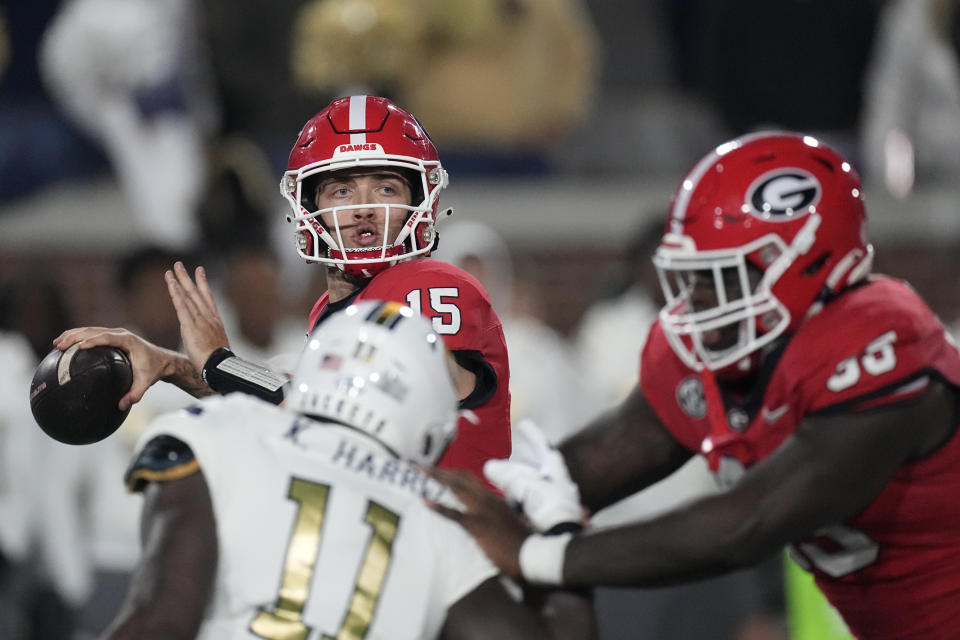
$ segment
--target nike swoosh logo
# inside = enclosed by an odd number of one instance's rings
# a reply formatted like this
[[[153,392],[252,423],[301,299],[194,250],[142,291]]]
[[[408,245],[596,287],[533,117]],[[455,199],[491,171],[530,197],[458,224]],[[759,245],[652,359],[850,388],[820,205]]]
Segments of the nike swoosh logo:
[[[790,404],[785,404],[775,409],[771,410],[766,407],[763,407],[761,412],[763,419],[769,424],[775,423],[788,412],[790,408]]]

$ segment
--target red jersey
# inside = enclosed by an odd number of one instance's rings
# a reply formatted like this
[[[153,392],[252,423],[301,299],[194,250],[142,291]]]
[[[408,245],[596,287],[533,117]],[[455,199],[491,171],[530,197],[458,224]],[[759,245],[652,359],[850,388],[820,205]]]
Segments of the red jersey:
[[[477,419],[476,423],[464,417],[459,419],[456,437],[438,463],[438,467],[467,469],[486,483],[482,470],[485,460],[509,457],[511,451],[509,375],[508,357],[501,324],[482,285],[468,273],[447,263],[429,259],[419,259],[401,263],[384,270],[369,280],[366,285],[346,302],[351,303],[363,300],[383,300],[404,303],[432,320],[434,330],[443,337],[449,350],[482,358],[494,375],[492,396],[480,399],[479,405],[471,407]],[[311,310],[309,332],[313,330],[327,306],[328,294],[324,293]]]
[[[922,392],[929,377],[938,377],[960,388],[960,354],[935,315],[905,282],[877,275],[866,284],[844,293],[805,322],[783,347],[753,393],[739,400],[723,396],[723,411],[708,411],[703,377],[683,364],[673,353],[658,323],[654,325],[642,356],[640,387],[662,421],[681,444],[706,456],[714,470],[724,471],[720,461],[732,457],[746,468],[772,454],[805,416],[821,412],[852,412],[900,401]],[[960,623],[960,437],[955,434],[932,454],[904,465],[865,509],[849,520],[823,529],[808,539],[794,541],[791,551],[801,564],[812,569],[819,586],[858,637],[888,640],[956,638]]]

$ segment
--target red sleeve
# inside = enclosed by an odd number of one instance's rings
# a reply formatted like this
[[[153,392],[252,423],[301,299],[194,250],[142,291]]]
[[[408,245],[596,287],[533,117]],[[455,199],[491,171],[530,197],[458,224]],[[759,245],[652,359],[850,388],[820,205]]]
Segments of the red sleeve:
[[[703,385],[700,375],[685,365],[673,352],[657,320],[651,328],[641,356],[639,383],[646,399],[660,419],[662,423],[679,443],[694,452],[698,452],[703,439],[709,432],[709,423]]]

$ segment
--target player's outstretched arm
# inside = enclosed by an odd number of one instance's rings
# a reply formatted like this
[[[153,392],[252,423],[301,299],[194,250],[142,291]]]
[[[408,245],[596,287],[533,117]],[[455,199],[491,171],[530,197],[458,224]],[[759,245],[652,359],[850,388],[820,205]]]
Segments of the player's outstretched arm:
[[[198,371],[193,366],[185,355],[155,345],[124,328],[82,327],[68,330],[64,332],[54,340],[54,346],[63,351],[78,343],[81,350],[101,345],[110,345],[124,350],[130,359],[133,370],[133,380],[130,390],[119,401],[119,409],[124,410],[141,399],[148,388],[158,381],[162,380],[174,384],[195,397],[209,395],[213,392],[203,381]]]
[[[218,549],[213,509],[207,484],[200,471],[180,479],[151,483],[145,490],[141,530],[141,558],[134,572],[126,598],[117,616],[103,636],[104,640],[186,640],[195,638],[200,627],[215,575]]]
[[[559,640],[590,640],[596,637],[596,626],[591,591],[526,587],[522,604],[507,593],[501,578],[494,577],[480,585],[450,608],[441,637],[445,640],[485,640],[492,637],[511,639],[539,638]],[[504,543],[502,549],[518,549],[531,530],[512,507],[489,491],[477,478],[467,471],[432,469],[434,477],[450,486],[465,506],[466,512],[435,503],[430,505],[440,513],[457,521],[474,535],[487,555],[497,552],[497,543]],[[506,575],[519,578],[520,570],[517,564],[505,571]],[[494,559],[495,564],[508,563],[509,553]],[[473,512],[484,512],[477,517]]]
[[[800,540],[824,526],[840,523],[865,508],[904,463],[930,453],[951,434],[955,423],[955,391],[934,380],[922,397],[871,411],[806,418],[776,452],[748,470],[731,491],[697,501],[651,520],[570,537],[533,535],[501,499],[483,495],[465,475],[443,471],[437,477],[449,486],[465,506],[465,512],[434,507],[466,528],[493,562],[506,574],[545,584],[637,586],[658,586],[702,579],[752,565],[791,542]]]
[[[564,583],[651,586],[696,580],[752,565],[789,543],[800,540],[824,526],[838,524],[866,508],[903,464],[930,453],[948,437],[955,424],[955,393],[939,382],[932,382],[922,397],[868,411],[806,418],[776,452],[747,471],[729,492],[706,498],[652,520],[574,538],[565,550],[562,572]]]
[[[681,466],[693,454],[678,443],[662,424],[644,397],[641,388],[637,387],[622,403],[601,415],[583,429],[566,440],[559,446],[572,479],[578,486],[582,502],[592,513],[633,494],[667,476]]]

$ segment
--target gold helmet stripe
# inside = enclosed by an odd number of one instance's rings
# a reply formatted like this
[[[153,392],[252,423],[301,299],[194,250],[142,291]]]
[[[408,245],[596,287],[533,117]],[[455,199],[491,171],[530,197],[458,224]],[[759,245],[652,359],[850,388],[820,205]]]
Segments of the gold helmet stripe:
[[[409,308],[398,302],[391,301],[381,303],[368,314],[366,321],[385,326],[392,330],[400,321],[404,317],[411,315]]]

